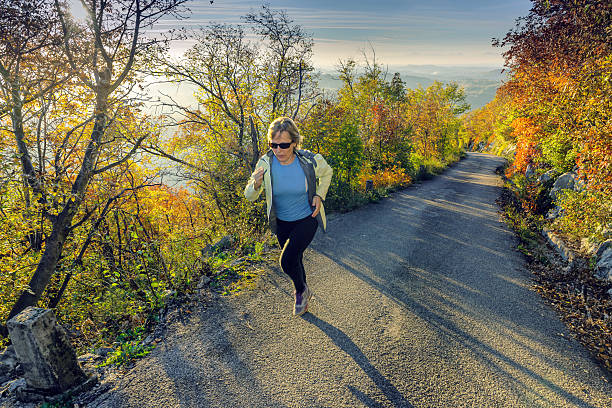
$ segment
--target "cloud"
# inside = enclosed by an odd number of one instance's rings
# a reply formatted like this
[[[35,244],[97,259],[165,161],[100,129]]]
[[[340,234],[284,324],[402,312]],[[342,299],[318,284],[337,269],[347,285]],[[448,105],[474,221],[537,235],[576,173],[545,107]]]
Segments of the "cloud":
[[[361,49],[369,49],[369,42],[373,44],[381,58],[396,61],[418,60],[419,64],[436,63],[482,63],[497,65],[503,61],[500,55],[491,49],[490,38],[503,36],[507,30],[513,26],[516,18],[527,13],[530,6],[530,0],[513,0],[497,3],[486,0],[474,0],[459,2],[448,0],[429,0],[425,2],[409,2],[397,0],[378,0],[374,2],[357,2],[346,0],[310,0],[306,2],[295,0],[268,0],[273,10],[286,10],[290,19],[303,27],[305,31],[312,34],[315,42],[314,58],[319,64],[331,60],[332,65],[339,57],[361,55]],[[189,19],[179,21],[165,18],[155,29],[161,30],[183,26],[193,31],[198,27],[208,25],[210,21],[234,24],[243,24],[242,16],[251,11],[260,10],[258,3],[245,0],[219,0],[212,4],[202,0],[192,2],[189,7],[193,11]]]

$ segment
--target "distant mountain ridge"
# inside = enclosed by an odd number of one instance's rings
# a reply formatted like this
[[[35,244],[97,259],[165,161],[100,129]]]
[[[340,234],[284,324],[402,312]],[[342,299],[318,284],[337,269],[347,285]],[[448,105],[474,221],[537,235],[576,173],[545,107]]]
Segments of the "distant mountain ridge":
[[[402,79],[408,88],[414,89],[420,86],[425,88],[437,81],[445,83],[456,82],[465,89],[466,100],[471,106],[472,110],[478,109],[492,100],[495,96],[497,89],[506,78],[506,73],[502,73],[502,68],[491,67],[447,66],[423,65],[408,65],[404,66],[388,66],[387,73],[388,79],[392,78],[395,72],[399,72]],[[329,91],[337,91],[342,86],[342,82],[338,77],[338,73],[331,69],[319,69],[319,86],[323,89]]]

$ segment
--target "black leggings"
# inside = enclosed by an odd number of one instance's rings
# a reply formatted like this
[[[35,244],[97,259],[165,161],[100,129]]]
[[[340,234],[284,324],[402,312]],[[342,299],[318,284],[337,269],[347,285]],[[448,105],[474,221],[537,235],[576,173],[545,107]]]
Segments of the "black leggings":
[[[303,253],[313,239],[317,229],[318,223],[315,218],[310,216],[296,221],[287,221],[277,220],[277,236],[279,244],[282,249],[280,257],[280,264],[283,271],[292,278],[297,293],[301,293],[305,290],[306,278],[303,263]]]

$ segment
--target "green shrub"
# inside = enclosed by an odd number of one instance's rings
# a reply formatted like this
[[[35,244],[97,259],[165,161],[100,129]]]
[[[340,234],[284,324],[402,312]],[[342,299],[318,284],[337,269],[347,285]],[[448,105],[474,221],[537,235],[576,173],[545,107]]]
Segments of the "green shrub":
[[[121,366],[130,363],[136,359],[144,356],[150,353],[155,347],[154,345],[146,345],[142,344],[142,337],[145,332],[145,329],[142,325],[120,334],[116,339],[115,343],[118,347],[108,355],[107,359],[99,367],[111,365]]]
[[[563,209],[563,215],[555,220],[553,226],[554,228],[575,238],[592,237],[600,241],[604,241],[603,230],[612,224],[612,198],[603,192],[593,191],[588,190],[578,191],[565,190],[561,193],[555,203]]]

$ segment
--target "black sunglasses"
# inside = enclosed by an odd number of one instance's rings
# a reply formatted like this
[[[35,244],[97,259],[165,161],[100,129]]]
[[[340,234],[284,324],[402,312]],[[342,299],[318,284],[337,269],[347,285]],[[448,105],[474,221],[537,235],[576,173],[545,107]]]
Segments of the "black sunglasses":
[[[282,149],[288,149],[292,143],[293,142],[285,143],[277,143],[269,142],[269,146],[273,149],[275,149],[279,147]]]

